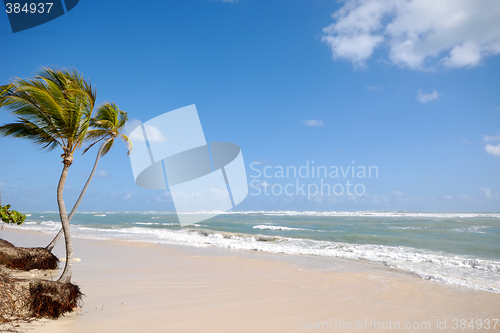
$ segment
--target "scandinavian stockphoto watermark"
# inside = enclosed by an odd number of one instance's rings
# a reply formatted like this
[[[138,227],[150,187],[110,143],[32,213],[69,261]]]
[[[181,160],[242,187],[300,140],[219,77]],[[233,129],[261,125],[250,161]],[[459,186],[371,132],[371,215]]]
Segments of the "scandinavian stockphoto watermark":
[[[371,331],[374,330],[411,330],[409,329],[418,330],[431,330],[431,322],[400,322],[391,320],[385,321],[379,321],[375,319],[365,318],[367,319],[358,319],[354,321],[344,321],[337,319],[332,319],[328,321],[316,322],[312,322],[302,319],[298,320],[298,328],[302,330],[352,330],[356,331],[367,330]],[[438,320],[437,325],[437,329],[441,328]],[[446,319],[445,322],[445,328],[446,326]]]
[[[470,319],[436,319],[435,322],[431,321],[426,321],[400,322],[396,320],[390,320],[382,321],[372,318],[365,318],[348,321],[337,319],[331,319],[327,321],[307,321],[304,319],[298,319],[298,328],[301,330],[320,330],[365,331],[363,330],[371,331],[375,330],[379,331],[394,330],[403,330],[428,331],[461,330],[495,330],[499,322],[499,319],[478,318]]]
[[[304,164],[297,167],[292,165],[286,166],[274,166],[268,165],[263,167],[261,162],[255,162],[251,163],[250,168],[252,172],[249,177],[254,178],[250,183],[250,195],[257,196],[261,195],[270,196],[280,196],[285,195],[290,197],[297,196],[307,196],[308,200],[317,196],[363,196],[366,191],[364,181],[368,179],[379,177],[379,170],[377,166],[370,166],[356,165],[353,160],[351,165],[343,166],[332,165],[328,166],[324,165],[315,165],[314,161],[307,160]]]

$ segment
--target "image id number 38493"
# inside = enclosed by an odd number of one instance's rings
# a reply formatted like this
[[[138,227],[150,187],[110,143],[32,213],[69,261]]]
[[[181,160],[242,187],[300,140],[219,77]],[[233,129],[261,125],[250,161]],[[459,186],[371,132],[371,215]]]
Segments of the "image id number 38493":
[[[41,13],[39,14],[46,13],[50,13],[50,9],[52,8],[53,3],[26,3],[21,7],[21,3],[6,3],[6,11],[8,14],[13,13],[17,14],[22,12],[27,13]]]

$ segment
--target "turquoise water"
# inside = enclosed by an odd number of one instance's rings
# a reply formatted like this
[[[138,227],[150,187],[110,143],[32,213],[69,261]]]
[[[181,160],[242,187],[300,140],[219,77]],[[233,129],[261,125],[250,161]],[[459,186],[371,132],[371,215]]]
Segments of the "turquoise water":
[[[106,212],[101,216],[97,213],[77,213],[71,222],[74,236],[79,237],[101,239],[121,239],[180,245],[209,246],[307,256],[336,257],[367,261],[414,274],[422,278],[496,293],[500,293],[500,213],[420,213],[398,212],[227,212],[193,226],[180,227],[175,212]],[[22,228],[55,233],[60,227],[57,213],[53,212],[31,213]]]

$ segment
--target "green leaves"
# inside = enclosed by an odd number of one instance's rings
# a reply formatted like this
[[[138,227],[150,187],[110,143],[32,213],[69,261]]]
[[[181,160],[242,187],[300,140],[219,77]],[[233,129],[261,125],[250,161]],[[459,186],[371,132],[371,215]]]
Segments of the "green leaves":
[[[102,156],[107,154],[113,146],[115,138],[119,137],[126,143],[129,150],[128,153],[130,155],[132,148],[132,142],[123,134],[120,132],[123,130],[128,119],[127,113],[119,109],[119,108],[115,103],[105,102],[103,105],[99,106],[96,117],[91,119],[90,126],[93,128],[87,132],[86,140],[95,140],[94,143],[87,148],[84,153],[95,144],[101,140],[106,139],[111,139],[104,143],[104,147],[102,151]]]
[[[0,127],[0,136],[11,136],[30,140],[42,149],[51,150],[59,146],[68,148],[67,158],[73,154],[75,150],[81,147],[86,137],[95,103],[96,93],[89,81],[84,79],[82,75],[75,70],[63,70],[43,68],[40,74],[31,79],[17,79],[6,85],[0,86],[0,107],[10,111],[12,115],[17,116],[17,121]]]
[[[27,217],[23,214],[19,212],[12,210],[10,210],[11,205],[8,205],[4,206],[0,206],[0,217],[2,221],[3,222],[9,224],[15,224],[19,225],[23,223],[26,218]]]

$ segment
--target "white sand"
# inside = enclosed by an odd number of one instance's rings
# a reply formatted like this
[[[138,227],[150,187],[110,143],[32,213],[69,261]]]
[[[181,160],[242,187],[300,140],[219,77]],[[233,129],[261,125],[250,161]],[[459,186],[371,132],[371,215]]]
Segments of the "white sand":
[[[440,284],[368,264],[329,259],[329,263],[338,263],[339,269],[324,271],[304,268],[290,263],[290,256],[268,256],[260,253],[188,248],[129,242],[74,239],[75,256],[82,259],[74,264],[73,282],[79,285],[85,295],[83,308],[79,314],[72,314],[55,321],[44,321],[21,326],[31,332],[288,332],[318,331],[312,329],[317,321],[328,332],[326,324],[330,324],[330,331],[338,331],[333,324],[349,322],[351,329],[342,331],[359,332],[371,332],[375,326],[365,326],[368,321],[377,321],[381,332],[385,326],[395,327],[397,321],[401,327],[429,322],[431,329],[400,330],[435,332],[437,323],[446,321],[447,329],[438,331],[453,331],[453,319],[491,319],[500,317],[500,295]],[[15,231],[3,228],[0,237],[12,242],[17,246],[45,246],[52,237],[39,233]],[[322,262],[312,258],[303,257],[299,261],[315,263],[317,267]],[[62,242],[54,250],[61,258],[64,254]]]

